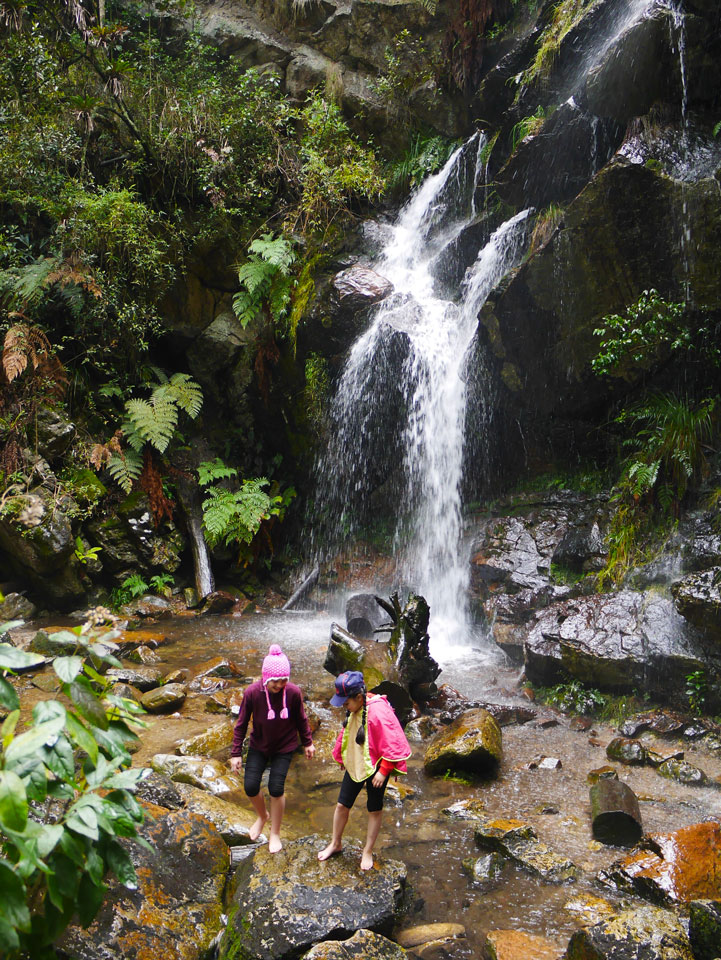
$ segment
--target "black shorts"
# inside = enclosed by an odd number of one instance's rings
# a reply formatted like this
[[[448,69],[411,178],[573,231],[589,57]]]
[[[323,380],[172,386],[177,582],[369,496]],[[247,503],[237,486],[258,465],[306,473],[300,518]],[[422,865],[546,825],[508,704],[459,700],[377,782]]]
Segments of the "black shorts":
[[[390,777],[386,777],[381,787],[373,787],[372,780],[375,773],[365,780],[360,782],[354,781],[346,771],[339,791],[338,803],[350,809],[353,805],[364,785],[367,791],[367,812],[380,812],[383,808],[384,794]]]
[[[292,751],[268,756],[255,748],[249,746],[244,773],[244,789],[247,796],[252,797],[259,793],[261,780],[265,768],[270,763],[268,790],[270,796],[275,797],[283,796],[285,781],[294,752]]]

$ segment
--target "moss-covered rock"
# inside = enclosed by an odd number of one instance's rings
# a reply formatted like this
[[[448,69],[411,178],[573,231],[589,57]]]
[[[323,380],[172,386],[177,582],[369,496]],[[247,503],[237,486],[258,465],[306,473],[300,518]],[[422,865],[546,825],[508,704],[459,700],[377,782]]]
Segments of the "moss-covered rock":
[[[448,770],[460,770],[478,774],[495,774],[502,759],[502,736],[500,727],[491,714],[482,708],[465,712],[445,730],[440,733],[428,746],[424,759],[424,766],[429,774],[438,775]]]

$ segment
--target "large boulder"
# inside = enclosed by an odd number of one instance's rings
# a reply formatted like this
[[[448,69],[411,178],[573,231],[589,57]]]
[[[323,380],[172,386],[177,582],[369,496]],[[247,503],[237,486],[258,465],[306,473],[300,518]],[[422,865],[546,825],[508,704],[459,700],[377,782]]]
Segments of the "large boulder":
[[[179,756],[168,754],[157,754],[152,758],[151,765],[153,770],[168,777],[173,781],[180,783],[186,783],[214,794],[220,794],[238,790],[240,786],[240,780],[228,772],[228,768],[218,761],[203,757]]]
[[[540,614],[525,643],[525,660],[528,679],[542,685],[549,685],[569,676],[589,685],[608,690],[629,691],[635,688],[643,689],[659,699],[684,698],[685,675],[697,670],[708,670],[710,657],[715,663],[720,655],[706,646],[696,630],[681,617],[670,600],[655,593],[642,593],[626,590],[619,593],[578,598],[554,604]]]
[[[502,736],[500,727],[491,714],[485,709],[475,709],[464,713],[430,743],[425,753],[424,762],[425,769],[432,775],[440,775],[449,770],[460,770],[482,775],[495,774],[502,759]]]
[[[645,960],[694,960],[688,937],[681,920],[673,912],[650,906],[626,910],[591,927],[575,931],[570,940],[563,960],[634,960],[641,957]]]
[[[661,904],[687,903],[698,899],[721,899],[721,825],[713,820],[688,826],[668,834],[651,834],[644,838],[628,855],[600,873],[598,878],[601,883],[619,890],[626,891]]]
[[[381,935],[368,930],[358,930],[353,936],[344,941],[332,940],[318,944],[302,955],[301,960],[404,960],[408,955],[404,949],[396,943]]]
[[[59,942],[58,953],[65,960],[121,960],[131,957],[154,957],[166,960],[205,960],[222,925],[222,896],[229,864],[228,848],[219,833],[205,817],[186,810],[169,810],[148,805],[146,821],[139,833],[153,848],[148,850],[130,841],[122,841],[130,852],[138,878],[138,889],[130,890],[112,879],[100,913],[87,929],[71,926]]]
[[[477,845],[487,853],[498,854],[545,881],[553,883],[564,883],[576,880],[579,871],[571,860],[550,850],[547,845],[538,840],[535,831],[530,825],[518,820],[481,818],[474,828],[474,837]]]
[[[721,566],[716,566],[702,572],[692,574],[673,584],[671,589],[678,610],[687,620],[708,635],[709,639],[721,642]]]
[[[327,938],[345,939],[362,929],[388,934],[403,906],[406,887],[406,868],[401,862],[377,859],[374,869],[358,875],[360,848],[355,844],[347,844],[342,853],[321,863],[317,858],[320,845],[316,837],[306,837],[295,841],[286,841],[280,853],[270,854],[266,848],[260,848],[250,857],[242,861],[234,878],[232,895],[228,910],[229,922],[219,948],[219,960],[245,955],[260,960],[292,960]]]

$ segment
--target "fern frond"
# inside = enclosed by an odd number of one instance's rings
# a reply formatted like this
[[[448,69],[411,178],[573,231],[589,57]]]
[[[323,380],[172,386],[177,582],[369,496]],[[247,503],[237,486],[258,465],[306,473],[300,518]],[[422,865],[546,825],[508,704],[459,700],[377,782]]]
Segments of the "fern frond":
[[[281,236],[274,238],[271,233],[267,233],[252,242],[249,247],[250,251],[260,257],[267,263],[275,267],[284,275],[288,274],[295,257],[291,242]]]
[[[235,495],[230,491],[220,488],[211,488],[202,504],[203,516],[203,527],[206,538],[211,547],[219,542],[232,520],[236,509]]]
[[[256,316],[260,308],[260,301],[256,301],[246,290],[242,289],[235,294],[233,300],[233,309],[242,327],[245,328]]]
[[[172,375],[168,384],[154,391],[153,397],[160,395],[169,399],[193,419],[198,415],[203,403],[203,395],[201,386],[187,374],[178,372]]]
[[[178,411],[176,404],[162,396],[158,396],[156,391],[150,401],[139,399],[133,399],[126,402],[126,411],[131,424],[135,432],[157,449],[160,453],[164,453],[168,446],[177,425]]]
[[[219,479],[228,479],[237,476],[237,470],[226,466],[220,458],[216,457],[214,461],[204,461],[199,464],[197,469],[200,486],[205,486]]]
[[[143,463],[142,458],[133,450],[128,450],[123,455],[119,454],[114,454],[108,461],[107,468],[112,478],[121,488],[126,493],[130,493],[132,489],[133,483],[141,474]]]
[[[272,276],[274,271],[270,269],[268,264],[261,259],[256,258],[252,258],[238,268],[238,280],[250,296],[256,299],[262,296],[269,285]]]
[[[17,273],[17,277],[13,286],[13,298],[28,306],[38,303],[41,299],[45,290],[50,284],[49,278],[51,274],[57,270],[60,263],[59,258],[51,257],[38,260],[19,269]]]

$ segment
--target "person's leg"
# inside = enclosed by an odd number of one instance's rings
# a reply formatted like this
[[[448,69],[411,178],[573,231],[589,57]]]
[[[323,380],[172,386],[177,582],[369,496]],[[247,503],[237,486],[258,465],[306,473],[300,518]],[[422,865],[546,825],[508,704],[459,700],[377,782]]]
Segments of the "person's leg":
[[[367,797],[368,822],[365,846],[363,848],[360,867],[364,871],[373,868],[373,850],[381,828],[384,796],[388,780],[387,776],[381,787],[374,787],[370,778],[366,781]]]
[[[260,792],[260,784],[263,772],[267,763],[267,757],[259,751],[251,747],[248,751],[244,772],[244,789],[258,817],[248,831],[249,837],[253,842],[258,839],[269,817],[264,798]]]
[[[285,808],[285,796],[284,791],[285,781],[293,753],[276,754],[271,760],[269,779],[270,807],[270,816],[271,828],[269,842],[269,853],[279,852],[282,848],[282,843],[280,839],[280,831]]]
[[[349,819],[350,811],[364,783],[357,783],[351,779],[346,771],[340,789],[338,801],[335,809],[333,818],[332,837],[330,842],[318,855],[318,859],[323,861],[342,851],[342,836]]]

